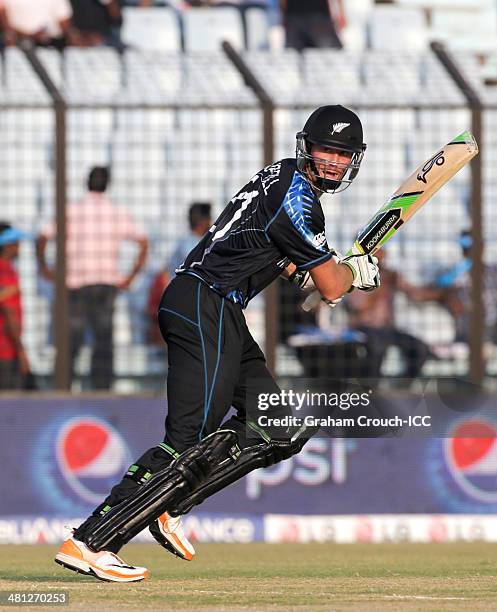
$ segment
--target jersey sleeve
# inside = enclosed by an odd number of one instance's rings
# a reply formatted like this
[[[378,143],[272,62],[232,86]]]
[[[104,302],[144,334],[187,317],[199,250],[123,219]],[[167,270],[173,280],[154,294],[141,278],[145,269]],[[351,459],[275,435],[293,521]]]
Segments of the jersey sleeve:
[[[284,196],[283,201],[275,214],[266,226],[266,234],[277,246],[284,255],[300,269],[310,269],[332,258],[334,251],[329,248],[326,240],[324,215],[319,202],[302,176],[296,172],[290,187]]]

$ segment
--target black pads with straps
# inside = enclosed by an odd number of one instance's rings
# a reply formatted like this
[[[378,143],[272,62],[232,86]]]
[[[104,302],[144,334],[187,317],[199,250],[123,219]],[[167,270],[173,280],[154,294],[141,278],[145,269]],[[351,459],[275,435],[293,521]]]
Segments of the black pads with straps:
[[[210,496],[246,475],[255,469],[267,467],[292,456],[300,451],[309,438],[299,438],[290,440],[270,440],[241,449],[237,457],[230,456],[220,463],[218,468],[199,486],[191,493],[173,506],[168,509],[169,514],[175,516],[187,513],[192,507],[201,503]]]
[[[111,509],[92,527],[91,532],[84,535],[82,540],[94,551],[119,549],[164,512],[177,505],[205,480],[219,464],[229,456],[230,449],[235,445],[237,438],[235,432],[228,430],[219,430],[205,438],[195,446],[182,453],[172,464],[155,474],[132,495]]]

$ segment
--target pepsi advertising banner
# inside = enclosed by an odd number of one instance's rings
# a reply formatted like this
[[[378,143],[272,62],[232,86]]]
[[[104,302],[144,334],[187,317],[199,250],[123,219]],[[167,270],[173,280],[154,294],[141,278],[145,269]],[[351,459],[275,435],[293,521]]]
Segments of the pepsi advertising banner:
[[[188,516],[199,533],[205,528],[215,533],[217,523],[194,523],[199,520],[215,521],[217,516],[224,521],[222,528],[249,540],[262,537],[261,516],[266,515],[348,515],[447,514],[486,515],[497,514],[497,428],[488,417],[473,414],[455,423],[448,438],[419,439],[311,439],[299,455],[265,470],[258,470],[206,501]],[[128,466],[148,448],[162,441],[166,406],[163,398],[29,398],[1,399],[0,456],[1,460],[0,539],[12,520],[19,522],[28,517],[57,522],[64,517],[84,517],[100,503],[114,483],[120,479]],[[236,525],[233,520],[246,521]]]

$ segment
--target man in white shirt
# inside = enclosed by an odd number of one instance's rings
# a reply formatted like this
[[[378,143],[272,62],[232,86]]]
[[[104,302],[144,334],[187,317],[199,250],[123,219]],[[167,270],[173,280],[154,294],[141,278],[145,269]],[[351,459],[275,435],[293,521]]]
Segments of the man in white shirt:
[[[72,35],[71,26],[72,9],[69,0],[0,0],[0,23],[3,29],[6,45],[15,45],[19,39],[29,39],[39,45],[46,46],[51,45],[62,47],[65,41],[69,42]]]

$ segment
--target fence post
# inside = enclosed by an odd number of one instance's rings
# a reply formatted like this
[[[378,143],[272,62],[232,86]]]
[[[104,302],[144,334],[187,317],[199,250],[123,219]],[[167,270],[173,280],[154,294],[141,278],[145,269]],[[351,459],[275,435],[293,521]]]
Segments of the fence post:
[[[240,55],[229,42],[225,41],[222,46],[224,51],[244,80],[247,86],[253,91],[259,102],[263,113],[264,166],[274,163],[274,114],[275,104],[268,93]],[[274,375],[276,366],[276,348],[278,340],[279,326],[279,290],[278,283],[274,282],[264,290],[265,300],[265,354],[268,368]]]
[[[56,162],[55,175],[56,210],[56,265],[54,317],[55,347],[56,351],[55,370],[55,385],[58,390],[69,390],[71,375],[70,368],[69,317],[68,294],[66,284],[66,114],[67,106],[64,98],[50,77],[45,68],[38,58],[30,43],[21,46],[30,64],[51,98],[55,116],[55,158]]]
[[[482,174],[483,142],[482,117],[483,104],[475,89],[467,81],[452,57],[441,43],[433,42],[431,48],[459,89],[466,99],[472,114],[472,130],[481,152],[471,162],[471,203],[470,207],[471,215],[472,246],[471,251],[472,266],[471,271],[471,297],[472,307],[469,339],[470,353],[470,381],[479,387],[482,383],[485,375],[484,343],[485,337],[485,312],[484,305],[482,215]]]

